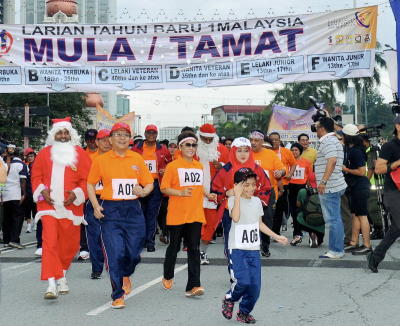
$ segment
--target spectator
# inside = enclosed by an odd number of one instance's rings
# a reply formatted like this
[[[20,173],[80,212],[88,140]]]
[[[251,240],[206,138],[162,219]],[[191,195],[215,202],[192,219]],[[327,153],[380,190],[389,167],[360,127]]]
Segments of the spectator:
[[[224,144],[229,151],[231,149],[232,141],[233,143],[233,138],[229,137],[226,137],[223,142],[223,146]]]
[[[171,155],[171,157],[174,157],[175,153],[177,149],[177,144],[173,142],[170,142],[168,145],[168,149]]]
[[[27,223],[26,233],[32,233],[32,218],[34,218],[36,214],[36,205],[33,200],[32,188],[31,183],[31,179],[30,177],[32,168],[36,155],[35,151],[31,148],[26,148],[24,151],[25,162],[28,168],[28,176],[26,182],[26,196],[24,201],[22,205],[23,207],[24,217]]]
[[[344,255],[344,231],[340,208],[340,197],[345,193],[346,185],[342,171],[343,160],[344,156],[342,147],[334,132],[334,122],[331,118],[323,117],[315,124],[317,135],[319,139],[319,144],[315,166],[315,170],[318,187],[319,196],[322,210],[325,221],[329,224],[329,240],[328,251],[324,254],[319,258],[342,258]]]
[[[309,146],[310,144],[309,137],[307,134],[303,133],[298,136],[298,141],[303,148],[303,153],[302,151],[301,157],[306,159],[312,164],[310,165],[314,165],[317,155],[317,151]]]

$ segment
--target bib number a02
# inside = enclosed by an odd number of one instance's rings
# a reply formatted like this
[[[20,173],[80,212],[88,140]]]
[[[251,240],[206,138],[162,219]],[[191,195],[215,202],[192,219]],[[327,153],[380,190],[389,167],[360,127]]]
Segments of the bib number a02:
[[[146,160],[145,163],[148,168],[151,174],[152,173],[157,173],[157,169],[156,160]]]
[[[137,179],[112,179],[112,181],[113,199],[120,200],[125,200],[136,199],[137,197],[138,196],[134,195],[133,190],[138,184]]]
[[[239,249],[248,249],[256,247],[259,247],[260,243],[259,228],[259,224],[258,223],[254,224],[235,225],[235,247]]]
[[[203,184],[203,170],[199,169],[192,169],[178,168],[178,173],[180,185],[181,187],[188,186],[202,186]]]

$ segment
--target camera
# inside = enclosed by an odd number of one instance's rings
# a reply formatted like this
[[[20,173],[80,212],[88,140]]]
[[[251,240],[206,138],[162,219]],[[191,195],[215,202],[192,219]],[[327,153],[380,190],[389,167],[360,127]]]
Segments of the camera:
[[[311,125],[311,130],[312,132],[316,132],[316,128],[315,124],[320,118],[328,116],[327,115],[327,114],[323,109],[322,111],[320,103],[317,102],[313,96],[309,96],[309,99],[315,108],[317,110],[315,114],[311,116],[311,117],[314,122],[315,123]]]

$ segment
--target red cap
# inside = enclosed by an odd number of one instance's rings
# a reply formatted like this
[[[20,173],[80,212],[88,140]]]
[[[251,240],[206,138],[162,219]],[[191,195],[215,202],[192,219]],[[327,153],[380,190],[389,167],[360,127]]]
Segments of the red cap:
[[[109,129],[102,129],[100,130],[99,130],[97,134],[96,139],[101,139],[107,137],[109,137],[111,132]]]
[[[152,124],[148,125],[147,125],[145,129],[145,132],[149,131],[153,131],[158,132],[158,130],[156,126]]]
[[[115,131],[119,129],[123,129],[127,130],[131,135],[131,130],[128,124],[121,122],[119,122],[114,124],[111,130],[111,132]]]
[[[24,156],[26,156],[31,153],[35,153],[35,152],[32,148],[28,147],[29,148],[24,149]]]

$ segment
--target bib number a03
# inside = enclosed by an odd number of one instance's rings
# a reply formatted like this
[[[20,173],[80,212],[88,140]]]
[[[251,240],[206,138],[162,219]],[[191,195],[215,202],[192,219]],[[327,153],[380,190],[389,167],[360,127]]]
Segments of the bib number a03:
[[[199,169],[191,169],[179,168],[178,171],[179,180],[180,184],[181,187],[188,186],[202,186],[203,184],[203,170]]]
[[[126,200],[135,199],[138,197],[133,193],[134,188],[138,185],[137,180],[138,179],[112,179],[112,181],[113,199],[120,200]]]
[[[248,249],[256,247],[259,247],[260,243],[259,228],[259,224],[257,223],[255,224],[247,224],[241,225],[239,224],[235,226],[235,247],[239,249]]]

